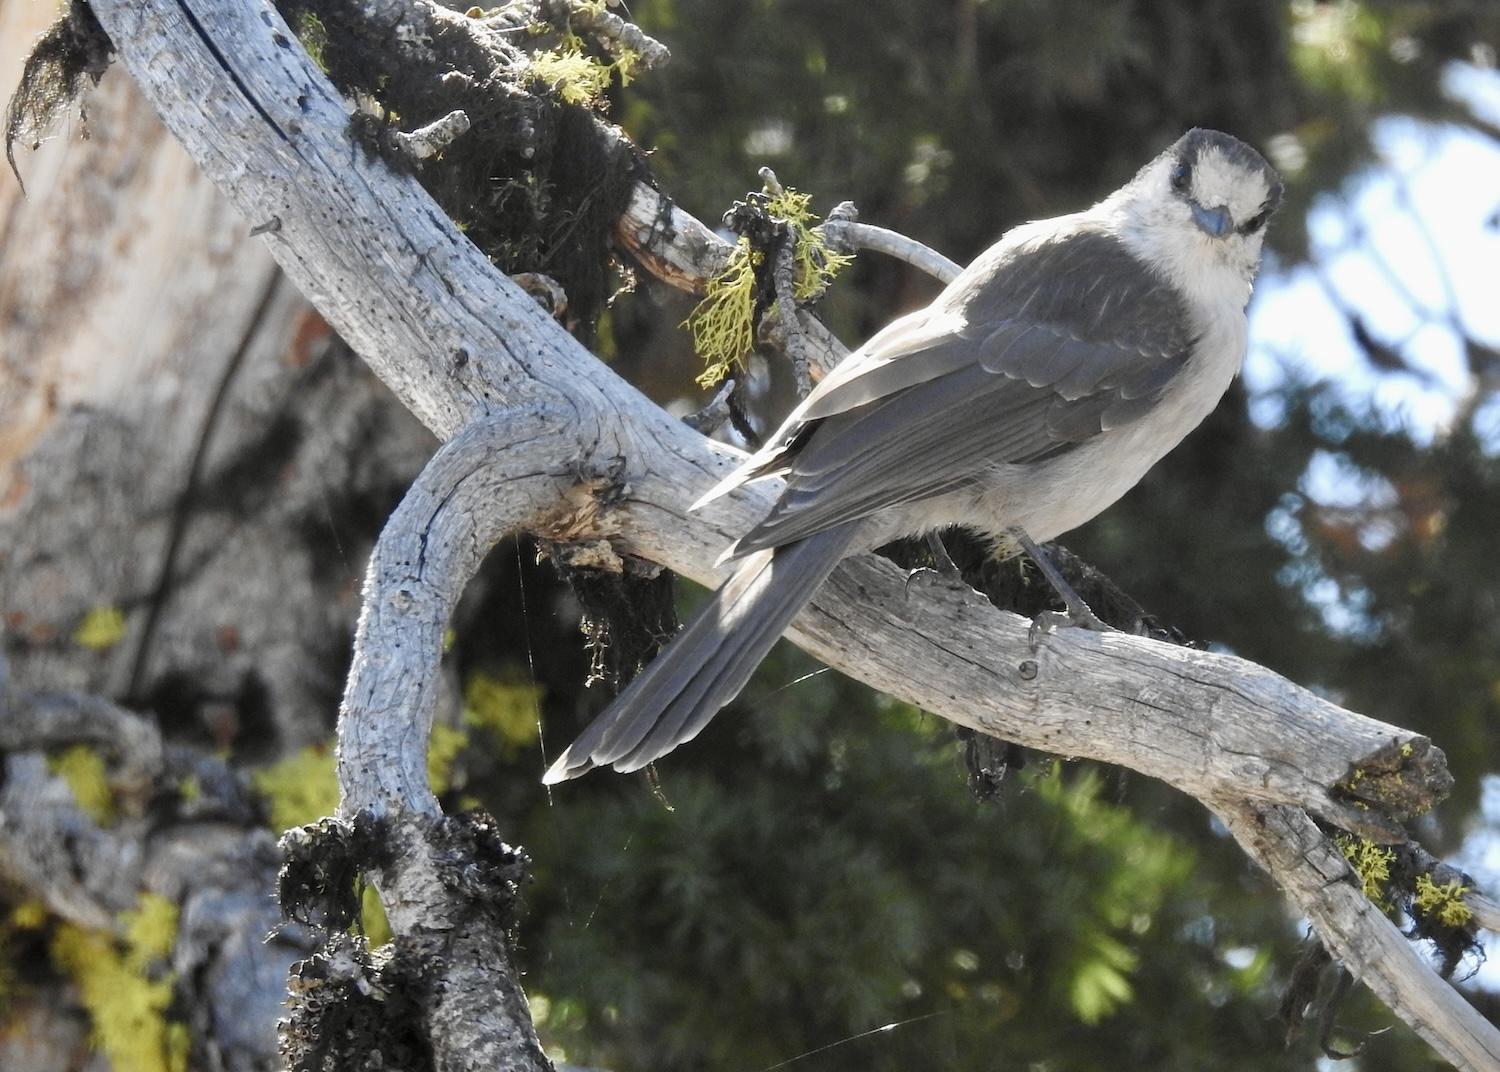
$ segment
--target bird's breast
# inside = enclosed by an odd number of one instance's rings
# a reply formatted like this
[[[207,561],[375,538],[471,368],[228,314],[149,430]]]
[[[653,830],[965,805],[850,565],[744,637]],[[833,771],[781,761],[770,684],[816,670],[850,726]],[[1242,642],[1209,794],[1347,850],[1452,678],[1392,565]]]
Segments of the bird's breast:
[[[1247,331],[1244,314],[1235,309],[1202,323],[1194,353],[1151,411],[1132,423],[1105,432],[1067,452],[1035,466],[998,466],[983,493],[967,509],[994,522],[981,526],[996,531],[1019,524],[1038,542],[1053,539],[1091,520],[1137,484],[1146,472],[1196,428],[1219,403],[1241,366],[1246,346]]]

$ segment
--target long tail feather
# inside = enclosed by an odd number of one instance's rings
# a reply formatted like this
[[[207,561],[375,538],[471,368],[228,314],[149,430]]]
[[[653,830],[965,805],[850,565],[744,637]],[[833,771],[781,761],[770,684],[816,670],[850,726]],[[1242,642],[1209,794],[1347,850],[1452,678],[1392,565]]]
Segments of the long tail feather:
[[[704,609],[551,766],[542,780],[548,785],[578,776],[598,766],[611,765],[621,772],[636,771],[697,736],[714,715],[740,692],[759,663],[851,546],[860,524],[851,522],[782,547],[750,554]]]

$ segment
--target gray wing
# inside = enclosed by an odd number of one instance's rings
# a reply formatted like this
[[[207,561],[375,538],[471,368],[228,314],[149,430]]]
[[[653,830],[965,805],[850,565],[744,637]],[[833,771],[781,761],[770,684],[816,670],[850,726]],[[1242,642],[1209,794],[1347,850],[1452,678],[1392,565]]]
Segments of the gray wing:
[[[989,466],[1033,462],[1057,455],[1146,414],[1189,360],[1195,342],[1180,295],[1107,233],[1084,232],[1014,253],[992,270],[978,263],[935,302],[931,322],[953,324],[890,360],[876,352],[840,378],[837,371],[797,411],[748,476],[777,472],[786,475],[787,489],[764,520],[736,544],[735,556],[788,542],[883,509],[973,486]]]

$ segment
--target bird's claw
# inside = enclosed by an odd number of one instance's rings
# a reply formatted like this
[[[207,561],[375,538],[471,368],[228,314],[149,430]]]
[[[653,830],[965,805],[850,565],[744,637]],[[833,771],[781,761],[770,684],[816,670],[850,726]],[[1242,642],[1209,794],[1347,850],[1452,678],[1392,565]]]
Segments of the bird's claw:
[[[1088,606],[1081,602],[1070,604],[1066,610],[1044,610],[1037,614],[1032,620],[1028,633],[1028,645],[1034,655],[1038,649],[1040,635],[1053,633],[1060,626],[1080,628],[1098,632],[1118,632],[1116,628],[1107,624],[1097,617]]]
[[[903,592],[904,596],[909,597],[909,591],[912,583],[920,577],[932,577],[954,588],[960,588],[969,587],[958,571],[950,572],[940,567],[921,566],[910,570],[906,575]]]

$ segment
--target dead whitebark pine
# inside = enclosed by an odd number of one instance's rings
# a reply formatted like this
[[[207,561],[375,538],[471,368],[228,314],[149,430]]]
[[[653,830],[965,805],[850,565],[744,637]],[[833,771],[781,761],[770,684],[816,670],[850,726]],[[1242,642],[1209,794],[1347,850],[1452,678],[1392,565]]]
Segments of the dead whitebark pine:
[[[36,944],[65,929],[112,935],[143,894],[177,906],[176,942],[153,968],[176,975],[170,1019],[191,1031],[198,1068],[243,1070],[271,1068],[288,967],[318,947],[305,927],[285,928],[266,943],[280,916],[267,894],[280,859],[243,774],[214,759],[214,742],[295,751],[328,734],[307,711],[327,711],[340,683],[330,676],[358,608],[358,578],[374,536],[350,537],[330,564],[325,517],[366,496],[388,510],[434,448],[433,438],[334,337],[172,136],[121,68],[87,96],[87,119],[72,118],[51,143],[20,156],[28,196],[7,175],[0,182],[0,598],[6,657],[0,672],[0,880],[47,908],[49,922],[23,937],[22,987],[7,992],[0,1066],[10,1072],[50,1072],[90,1061],[90,1030],[71,971],[35,972]],[[83,810],[45,758],[78,746],[108,760],[116,817],[105,824]],[[0,85],[16,86],[25,50],[57,12],[28,0],[0,0]],[[116,635],[86,647],[73,638],[80,620],[117,616]],[[173,727],[165,748],[154,724],[99,697],[121,697]],[[243,717],[250,706],[266,713],[265,725]]]
[[[729,468],[733,456],[672,420],[594,359],[457,233],[416,183],[349,149],[346,108],[269,5],[100,1],[93,5],[130,72],[193,158],[250,220],[269,225],[264,241],[287,274],[413,412],[450,444],[434,458],[383,535],[367,575],[364,609],[340,730],[344,816],[374,815],[391,836],[396,856],[379,870],[399,938],[456,943],[470,951],[442,962],[448,994],[493,993],[506,961],[473,952],[504,950],[504,934],[486,934],[485,893],[437,879],[452,870],[453,845],[426,784],[424,762],[433,680],[447,614],[489,544],[515,527],[562,540],[601,540],[712,584],[716,552],[769,505],[769,492],[757,488],[696,515],[685,506]],[[1440,796],[1446,774],[1440,753],[1419,735],[1348,712],[1243,659],[1176,648],[1129,636],[1062,632],[1029,649],[1026,622],[962,591],[926,588],[907,598],[902,571],[868,556],[845,564],[794,627],[794,639],[830,665],[962,725],[1045,750],[1121,764],[1175,785],[1208,804],[1317,927],[1324,942],[1447,1059],[1464,1070],[1500,1068],[1500,1035],[1427,967],[1386,918],[1350,897],[1347,870],[1307,815],[1378,838],[1400,837],[1381,811],[1394,800],[1420,805]],[[439,1068],[481,1068],[502,1052],[526,1068],[541,1060],[522,1001],[476,1010],[458,1000],[426,1009]],[[444,12],[423,2],[369,4],[404,25],[414,41]],[[666,256],[690,264],[696,251],[675,249]]]

